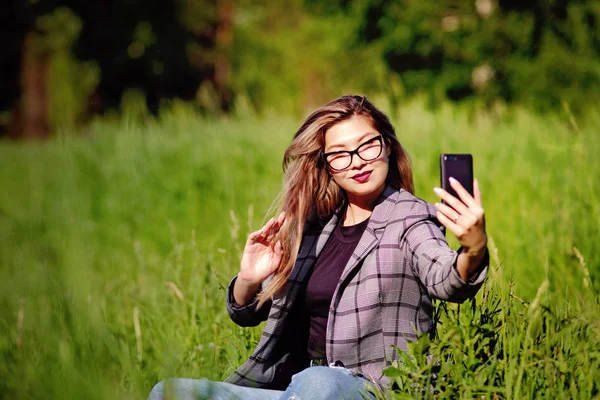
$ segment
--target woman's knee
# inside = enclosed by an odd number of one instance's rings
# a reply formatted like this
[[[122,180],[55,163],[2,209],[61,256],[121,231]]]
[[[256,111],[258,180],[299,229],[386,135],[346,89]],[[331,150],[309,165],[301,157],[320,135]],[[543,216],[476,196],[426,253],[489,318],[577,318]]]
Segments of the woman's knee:
[[[155,385],[148,396],[147,400],[161,400],[174,398],[181,399],[196,399],[206,394],[205,392],[210,393],[214,389],[211,384],[212,382],[205,379],[172,378],[160,382]]]
[[[161,400],[164,398],[165,382],[166,381],[160,381],[153,387],[147,399],[148,400]]]
[[[310,367],[294,375],[293,380],[305,380],[314,383],[318,382],[327,383],[335,383],[346,380],[351,380],[356,379],[356,376],[348,369],[336,367],[319,366],[317,367]]]
[[[369,385],[369,381],[356,376],[349,370],[344,368],[320,366],[308,368],[293,376],[292,381],[285,393],[289,395],[295,395],[289,398],[301,399],[320,398],[333,398],[337,399],[342,398],[373,398],[367,394]]]

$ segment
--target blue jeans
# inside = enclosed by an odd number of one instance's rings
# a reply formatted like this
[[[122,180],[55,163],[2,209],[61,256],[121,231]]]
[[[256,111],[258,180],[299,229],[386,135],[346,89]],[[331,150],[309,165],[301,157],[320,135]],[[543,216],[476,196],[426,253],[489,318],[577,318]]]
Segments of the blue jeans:
[[[367,390],[375,387],[371,382],[361,377],[353,375],[351,371],[344,368],[319,366],[308,368],[293,376],[289,385],[285,391],[253,388],[239,386],[223,382],[215,382],[204,379],[171,379],[160,382],[153,388],[147,400],[181,399],[230,400],[236,399],[243,400],[336,400],[345,399],[352,400],[375,399],[375,395]]]

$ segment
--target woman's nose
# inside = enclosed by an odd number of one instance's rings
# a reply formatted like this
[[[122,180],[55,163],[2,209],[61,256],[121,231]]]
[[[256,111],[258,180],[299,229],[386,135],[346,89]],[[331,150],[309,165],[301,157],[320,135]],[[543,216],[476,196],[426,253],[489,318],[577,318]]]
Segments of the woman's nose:
[[[363,167],[366,163],[362,158],[357,155],[359,154],[353,154],[350,167],[348,168],[353,169],[359,169]]]

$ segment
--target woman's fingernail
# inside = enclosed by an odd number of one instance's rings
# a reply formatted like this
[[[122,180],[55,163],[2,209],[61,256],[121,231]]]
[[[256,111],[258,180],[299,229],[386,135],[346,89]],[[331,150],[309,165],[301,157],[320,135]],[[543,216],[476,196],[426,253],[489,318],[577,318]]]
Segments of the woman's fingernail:
[[[449,180],[452,182],[456,182],[456,179],[452,177],[449,177]]]
[[[439,208],[440,204],[441,203],[437,203],[437,202],[433,205],[437,208]]]
[[[443,190],[437,187],[434,187],[433,189],[435,193],[441,193],[442,191]]]

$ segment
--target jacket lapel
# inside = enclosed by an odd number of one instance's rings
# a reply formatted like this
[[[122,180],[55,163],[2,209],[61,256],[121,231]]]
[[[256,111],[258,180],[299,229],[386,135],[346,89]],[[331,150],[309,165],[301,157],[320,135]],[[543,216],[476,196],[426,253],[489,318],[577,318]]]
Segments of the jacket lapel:
[[[307,235],[304,237],[303,242],[299,251],[297,260],[290,276],[291,279],[298,283],[304,283],[308,277],[313,265],[336,226],[339,218],[337,214],[334,214],[318,233],[319,234],[313,236]]]
[[[328,362],[334,362],[334,348],[332,342],[333,335],[336,328],[335,320],[337,307],[340,302],[344,292],[345,288],[349,282],[348,278],[354,276],[354,272],[362,265],[361,261],[380,243],[384,230],[392,216],[392,213],[399,199],[400,194],[403,190],[396,190],[388,186],[381,195],[374,209],[367,226],[353,253],[345,267],[332,298],[330,306],[329,317],[326,336],[328,338],[326,343]]]
[[[315,235],[308,234],[304,236],[295,265],[288,279],[288,283],[282,295],[276,295],[273,300],[278,309],[291,307],[300,292],[300,290],[307,282],[314,264],[316,260],[337,224],[339,217],[336,212],[327,223],[322,226]]]
[[[344,282],[346,279],[360,263],[379,243],[385,228],[391,216],[399,195],[400,191],[393,189],[388,185],[379,198],[371,216],[367,226],[353,253],[345,267],[339,282]]]

